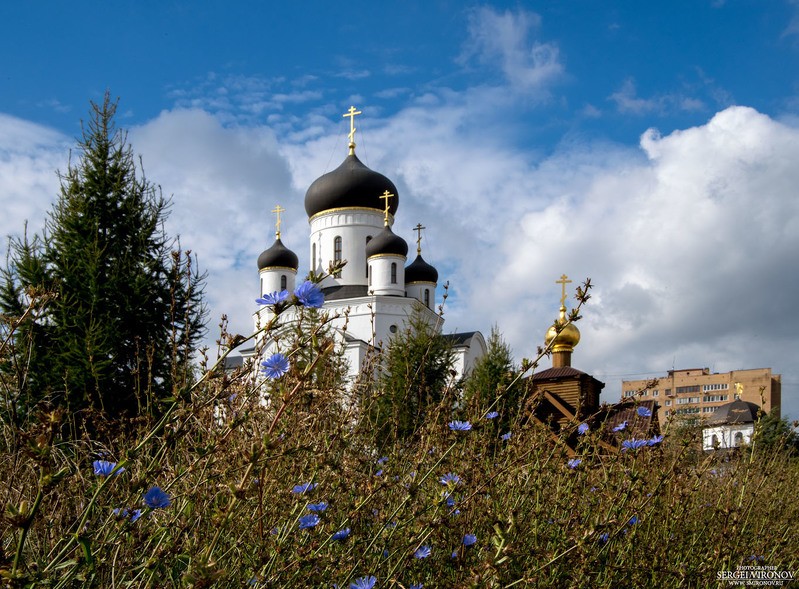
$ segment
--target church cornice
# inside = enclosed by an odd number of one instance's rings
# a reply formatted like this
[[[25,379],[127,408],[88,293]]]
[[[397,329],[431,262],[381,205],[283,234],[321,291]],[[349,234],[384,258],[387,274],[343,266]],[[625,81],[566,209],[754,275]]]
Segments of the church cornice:
[[[345,213],[357,213],[357,212],[374,214],[377,217],[383,217],[383,212],[370,207],[361,207],[353,206],[351,207],[338,207],[324,210],[314,214],[309,219],[309,223],[319,218],[329,215]],[[393,224],[394,216],[390,214],[391,223]]]

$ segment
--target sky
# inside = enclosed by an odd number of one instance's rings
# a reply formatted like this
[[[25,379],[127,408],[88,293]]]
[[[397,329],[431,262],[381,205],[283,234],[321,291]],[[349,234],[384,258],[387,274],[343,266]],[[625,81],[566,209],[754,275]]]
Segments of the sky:
[[[236,333],[250,333],[258,286],[257,256],[274,241],[274,206],[284,206],[282,238],[308,268],[308,223],[302,200],[311,181],[340,165],[347,153],[348,107],[357,106],[357,152],[363,163],[393,179],[400,196],[394,231],[412,243],[416,223],[424,223],[423,254],[450,286],[445,308],[446,332],[499,329],[517,361],[534,356],[559,308],[560,288],[555,282],[564,272],[577,284],[589,277],[595,286],[578,326],[583,335],[572,364],[606,383],[602,401],[618,401],[622,380],[664,376],[671,369],[706,367],[715,372],[766,367],[782,375],[783,416],[799,420],[799,272],[799,0],[674,0],[653,2],[561,0],[474,3],[446,0],[330,3],[317,0],[295,3],[88,0],[76,3],[46,0],[0,4],[0,236],[39,232],[58,193],[58,171],[65,171],[91,101],[101,102],[106,91],[119,98],[117,118],[150,178],[173,200],[166,230],[194,253],[207,274],[210,343],[223,313]]]

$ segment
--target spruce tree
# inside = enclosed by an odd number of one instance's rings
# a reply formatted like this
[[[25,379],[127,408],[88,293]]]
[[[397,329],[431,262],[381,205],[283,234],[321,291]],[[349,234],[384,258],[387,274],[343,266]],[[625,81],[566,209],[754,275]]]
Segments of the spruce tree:
[[[490,410],[500,412],[500,419],[495,423],[502,423],[506,426],[510,424],[518,411],[520,387],[515,386],[508,390],[508,386],[513,380],[516,374],[510,349],[503,339],[498,327],[493,326],[488,340],[486,353],[475,364],[464,384],[464,396],[467,402],[473,409],[473,414],[484,414]]]
[[[78,159],[61,175],[60,195],[48,217],[42,237],[13,240],[0,297],[0,305],[7,316],[20,315],[28,297],[46,296],[45,306],[38,317],[29,317],[17,330],[13,357],[4,367],[15,366],[17,405],[27,409],[40,400],[75,412],[89,408],[113,417],[155,410],[154,401],[173,395],[189,375],[192,353],[203,334],[205,310],[202,301],[204,276],[199,275],[189,253],[183,254],[162,228],[170,206],[157,187],[147,180],[136,162],[125,133],[114,126],[116,106],[107,93],[101,106],[92,102],[90,120],[77,144]]]
[[[452,373],[454,357],[451,345],[418,311],[414,311],[409,318],[406,327],[390,340],[383,362],[377,385],[379,391],[370,406],[370,421],[380,443],[404,440],[414,434],[424,421],[431,409],[442,402]]]

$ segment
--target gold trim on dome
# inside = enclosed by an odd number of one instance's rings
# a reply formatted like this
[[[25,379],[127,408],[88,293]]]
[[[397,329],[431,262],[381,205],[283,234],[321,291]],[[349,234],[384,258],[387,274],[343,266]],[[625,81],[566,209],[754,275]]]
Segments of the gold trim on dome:
[[[399,254],[392,254],[380,253],[378,254],[374,254],[368,257],[367,259],[369,260],[377,258],[390,257],[402,258],[407,260],[407,257],[403,255]]]
[[[269,270],[289,270],[295,272],[293,273],[297,273],[298,270],[294,268],[290,267],[280,266],[268,266],[263,268],[262,268],[258,271],[261,272]]]
[[[321,211],[312,215],[309,219],[309,223],[319,217],[323,216],[323,215],[355,211],[370,212],[382,217],[383,213],[378,209],[370,207],[351,206],[349,207],[337,207]],[[394,216],[390,215],[393,223]]]
[[[423,284],[428,285],[434,285],[434,287],[437,283],[436,282],[428,281],[414,281],[410,282],[405,282],[406,286]]]

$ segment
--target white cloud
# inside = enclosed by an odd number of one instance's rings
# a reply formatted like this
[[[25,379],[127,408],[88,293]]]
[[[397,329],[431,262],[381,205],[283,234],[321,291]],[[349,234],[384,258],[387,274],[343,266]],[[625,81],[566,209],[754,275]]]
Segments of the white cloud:
[[[534,13],[522,10],[514,12],[507,10],[501,13],[489,7],[480,7],[471,11],[469,22],[469,37],[460,59],[465,63],[474,58],[482,64],[499,64],[509,85],[513,88],[527,92],[544,93],[550,84],[562,76],[563,70],[558,47],[553,43],[544,43],[531,38],[540,29],[541,17]]]
[[[643,115],[648,114],[663,114],[670,111],[679,111],[690,112],[701,111],[705,109],[705,104],[699,99],[679,93],[663,94],[656,95],[649,98],[638,97],[635,83],[632,78],[627,78],[619,89],[607,98],[615,104],[618,112],[625,114]]]

